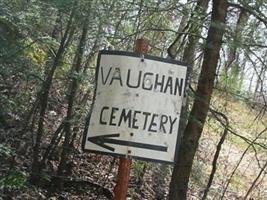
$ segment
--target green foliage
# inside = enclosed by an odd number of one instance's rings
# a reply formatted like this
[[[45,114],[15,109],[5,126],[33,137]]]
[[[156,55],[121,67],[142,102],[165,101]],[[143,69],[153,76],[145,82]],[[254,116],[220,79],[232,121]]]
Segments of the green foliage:
[[[25,172],[15,169],[11,169],[7,175],[3,177],[0,178],[0,189],[19,189],[24,187],[27,181],[28,176]]]
[[[141,178],[144,166],[147,165],[148,165],[148,163],[143,161],[136,161],[135,163],[134,161],[133,167],[134,177],[138,178],[137,179]]]
[[[42,79],[41,76],[43,71],[42,67],[46,59],[46,55],[43,49],[34,38],[37,34],[37,31],[29,33],[29,30],[38,25],[33,20],[38,19],[39,4],[32,4],[28,1],[19,0],[21,1],[0,1],[0,33],[1,31],[0,40],[0,125],[8,125],[10,119],[20,117],[29,108],[27,103],[29,103],[32,99],[32,93],[27,91],[30,89],[33,93],[35,89],[32,84],[38,87],[39,84]]]
[[[143,177],[147,172],[148,170],[152,168],[153,165],[155,165],[154,163],[150,163],[145,161],[143,161],[138,160],[133,163],[133,169],[134,177],[139,181],[144,181],[141,179],[145,178]]]
[[[237,63],[234,63],[229,72],[227,74],[224,69],[221,73],[221,79],[219,83],[219,86],[224,89],[231,93],[237,94],[241,93],[242,88],[242,84],[243,80],[242,80],[240,72],[241,72],[240,67]]]
[[[13,168],[8,171],[8,173],[4,176],[0,177],[0,189],[19,189],[25,186],[27,179],[28,175],[24,172],[20,170]],[[7,159],[14,156],[15,154],[15,152],[9,147],[5,145],[1,144],[0,145],[0,157],[3,159]]]
[[[0,157],[5,158],[6,158],[10,157],[14,155],[14,151],[9,147],[3,144],[0,144]]]

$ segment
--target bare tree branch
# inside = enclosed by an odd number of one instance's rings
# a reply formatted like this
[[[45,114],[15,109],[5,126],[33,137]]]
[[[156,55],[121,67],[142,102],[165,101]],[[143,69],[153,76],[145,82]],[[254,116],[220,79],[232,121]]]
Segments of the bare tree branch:
[[[247,5],[242,5],[234,3],[229,3],[228,2],[229,6],[237,8],[245,11],[249,13],[259,20],[260,21],[264,23],[267,28],[267,20],[266,15],[265,17],[262,13],[263,16],[259,16],[261,15],[255,11],[255,9]]]
[[[221,149],[224,142],[228,133],[227,127],[229,126],[229,121],[226,115],[220,112],[213,110],[213,112],[212,113],[216,120],[220,122],[221,124],[226,124],[226,128],[225,126],[224,129],[222,137],[221,137],[217,146],[216,149],[212,163],[212,170],[210,174],[208,183],[204,191],[204,193],[202,199],[203,200],[205,200],[207,197],[210,187],[212,184],[213,179],[216,172],[217,166],[217,160],[218,160]],[[222,122],[222,117],[225,122],[223,123]]]

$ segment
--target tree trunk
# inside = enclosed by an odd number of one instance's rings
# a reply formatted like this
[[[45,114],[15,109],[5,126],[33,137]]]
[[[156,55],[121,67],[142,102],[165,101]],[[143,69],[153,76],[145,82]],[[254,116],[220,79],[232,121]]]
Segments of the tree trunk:
[[[238,51],[239,47],[243,44],[242,38],[242,34],[246,24],[249,18],[249,14],[243,10],[241,10],[239,14],[237,22],[234,31],[233,35],[234,33],[233,40],[227,45],[229,45],[229,49],[226,62],[225,63],[224,69],[223,73],[225,73],[224,80],[223,80],[223,84],[227,85],[225,87],[229,88],[233,92],[240,92],[241,88],[239,87],[242,80],[240,74],[242,73],[242,69],[241,64],[239,61],[238,55]]]
[[[178,30],[178,34],[176,38],[173,42],[168,49],[168,54],[173,60],[177,55],[177,50],[179,45],[178,44],[180,40],[182,35],[180,32],[184,32],[189,26],[190,33],[195,33],[188,35],[188,43],[187,43],[183,53],[182,60],[188,64],[193,66],[196,46],[199,39],[198,35],[200,34],[201,28],[198,24],[203,24],[203,16],[205,15],[209,1],[210,0],[198,0],[195,7],[189,20],[187,16],[185,15],[182,16],[181,23]],[[163,199],[165,195],[164,187],[161,186],[164,185],[168,170],[168,166],[164,164],[158,164],[154,170],[154,183],[153,187],[155,192],[155,199]],[[186,125],[187,119],[188,107],[188,103],[186,102],[182,109],[181,114],[184,117],[180,121],[179,132],[183,133]],[[193,23],[198,19],[199,23]],[[183,135],[180,133],[180,137]],[[192,70],[192,68],[189,69]]]
[[[225,140],[228,133],[229,123],[229,121],[227,117],[222,113],[215,111],[212,112],[216,120],[220,122],[223,127],[224,125],[224,130],[222,135],[216,148],[216,151],[213,158],[212,164],[212,168],[207,185],[204,191],[204,193],[202,199],[202,200],[206,200],[215,175],[217,168],[217,163],[220,153],[222,146]],[[226,121],[223,124],[222,120]]]
[[[169,200],[179,200],[186,199],[187,192],[189,179],[194,157],[198,146],[198,142],[202,132],[209,108],[209,106],[214,84],[216,68],[218,63],[220,49],[222,44],[222,39],[224,32],[225,21],[227,10],[228,4],[226,0],[213,0],[213,4],[211,20],[211,24],[209,29],[207,38],[206,47],[203,60],[201,73],[199,78],[198,85],[196,92],[197,96],[195,100],[189,117],[189,121],[186,127],[179,152],[178,154],[177,161],[175,164],[170,187],[170,193]]]
[[[244,28],[247,23],[249,16],[249,14],[243,10],[241,10],[239,14],[238,18],[234,32],[234,35],[232,44],[230,44],[229,51],[227,58],[227,60],[225,65],[225,69],[226,75],[231,67],[232,63],[236,60],[236,56],[239,45],[240,47],[242,33],[244,29]]]
[[[62,180],[60,177],[63,176],[65,168],[66,168],[67,159],[69,154],[69,147],[71,140],[71,131],[72,123],[74,112],[74,104],[76,95],[79,85],[79,79],[78,77],[74,77],[72,83],[71,81],[70,89],[68,97],[68,107],[66,119],[64,125],[65,138],[63,144],[63,150],[61,156],[60,164],[59,165],[57,175],[58,173],[59,179],[58,184],[61,188],[62,186]],[[84,23],[81,38],[77,49],[77,53],[74,59],[76,62],[74,60],[73,75],[78,76],[81,71],[82,67],[82,59],[85,49],[86,38],[88,30],[88,19],[86,19]]]
[[[187,63],[190,67],[188,72],[189,76],[193,70],[195,57],[196,49],[199,39],[198,35],[200,35],[202,28],[198,26],[200,25],[195,25],[195,20],[191,19],[190,21],[191,25],[190,30],[193,31],[195,35],[189,35],[188,39],[188,43],[185,48],[183,54],[183,62]],[[208,7],[209,0],[198,0],[197,3],[196,7],[193,13],[197,13],[199,22],[199,24],[203,24],[204,22],[204,17]],[[182,138],[183,133],[184,133],[187,121],[188,111],[188,102],[186,102],[182,108],[181,115],[182,116],[179,128],[180,135]],[[191,81],[191,77],[189,77],[189,82]]]
[[[198,34],[199,36],[200,34],[202,29],[199,25],[199,24],[203,24],[204,18],[203,16],[205,16],[208,6],[209,0],[198,0],[195,7],[189,20],[184,18],[185,14],[182,18],[182,20],[183,24],[180,24],[178,33],[179,32],[183,31],[179,29],[184,29],[186,25],[184,21],[188,21],[188,24],[190,31],[191,34],[188,35],[188,41],[183,52],[182,60],[186,63],[191,66],[189,71],[188,74],[190,74],[193,69],[195,56],[195,52],[197,44],[199,40]],[[183,134],[186,126],[188,113],[188,106],[190,105],[186,101],[182,108],[181,113],[182,118],[180,119],[179,133],[182,133],[178,136],[182,137]],[[164,168],[168,168],[167,167],[166,165],[160,165],[160,170],[158,174],[159,180],[161,181],[157,184],[164,182],[165,177],[168,170]],[[177,44],[173,43],[172,43],[168,50],[169,55],[171,58],[175,58],[177,49]],[[178,40],[182,36],[179,34],[176,39],[175,41],[178,42]],[[158,189],[155,193],[162,193],[162,191]],[[195,23],[197,19],[200,23]],[[191,78],[192,77],[189,77],[189,83]],[[177,140],[180,141],[180,138]]]
[[[68,37],[72,37],[69,34],[71,27],[73,17],[74,13],[74,9],[73,9],[68,22],[66,30],[63,37],[61,41],[52,66],[49,72],[48,73],[43,85],[40,95],[38,98],[40,98],[40,109],[38,125],[35,144],[33,148],[33,155],[32,170],[31,174],[30,181],[34,184],[38,183],[40,178],[40,171],[42,166],[40,166],[39,158],[39,154],[41,142],[44,130],[44,123],[46,108],[47,110],[49,92],[51,87],[54,74],[55,71],[61,60],[67,46]]]
[[[256,82],[256,84],[254,92],[254,101],[258,102],[259,100],[260,102],[260,97],[263,91],[263,87],[264,89],[263,85],[265,74],[265,66],[262,66],[259,73],[256,72],[257,77]]]
[[[178,31],[178,33],[175,39],[172,43],[167,50],[168,54],[169,57],[173,59],[175,59],[178,53],[178,48],[181,41],[181,38],[183,34],[188,27],[189,23],[188,25],[188,17],[187,15],[183,15],[181,18],[180,24],[179,25],[177,33]]]

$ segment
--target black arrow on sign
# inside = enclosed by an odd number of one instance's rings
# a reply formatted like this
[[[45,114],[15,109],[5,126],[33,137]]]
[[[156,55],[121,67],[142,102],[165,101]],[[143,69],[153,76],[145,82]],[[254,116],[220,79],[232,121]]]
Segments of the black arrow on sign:
[[[120,136],[119,132],[118,134],[114,134],[104,135],[98,136],[88,137],[88,141],[114,152],[115,150],[116,149],[112,147],[105,144],[107,143],[111,144],[115,144],[125,146],[129,146],[138,148],[142,148],[151,150],[167,152],[168,147],[164,146],[153,145],[149,144],[140,143],[128,141],[119,140],[117,139],[112,139]]]

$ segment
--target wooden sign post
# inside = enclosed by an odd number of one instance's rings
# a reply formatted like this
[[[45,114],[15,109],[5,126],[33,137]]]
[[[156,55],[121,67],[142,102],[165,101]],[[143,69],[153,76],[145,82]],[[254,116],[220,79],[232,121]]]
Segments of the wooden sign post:
[[[178,138],[179,134],[179,123],[181,114],[182,102],[184,98],[184,91],[186,86],[187,72],[187,66],[181,62],[164,58],[146,55],[148,51],[148,42],[143,39],[136,40],[135,52],[115,51],[110,51],[104,50],[99,52],[96,71],[96,85],[92,107],[85,131],[83,142],[83,147],[84,151],[121,157],[119,164],[117,181],[114,191],[114,200],[126,200],[131,166],[131,159],[139,159],[157,162],[172,163],[175,161],[177,150],[179,146]]]
[[[132,160],[127,158],[121,157],[120,159],[118,171],[117,180],[116,185],[114,189],[114,200],[126,200],[130,173],[131,166]],[[135,51],[136,53],[145,54],[148,52],[148,47],[149,45],[147,40],[143,39],[138,39],[136,42],[135,47]]]

